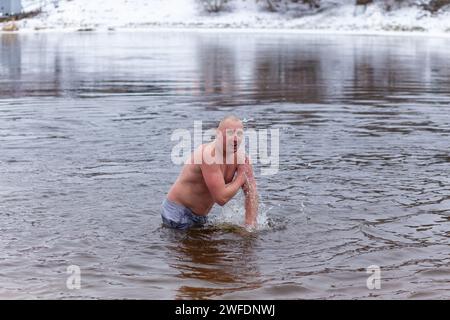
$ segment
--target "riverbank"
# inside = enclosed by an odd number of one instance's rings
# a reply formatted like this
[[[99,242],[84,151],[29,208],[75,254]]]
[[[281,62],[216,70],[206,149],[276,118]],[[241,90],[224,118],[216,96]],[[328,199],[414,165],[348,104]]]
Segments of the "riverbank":
[[[331,7],[315,13],[298,17],[263,10],[261,6],[252,1],[234,1],[232,7],[225,12],[215,13],[206,13],[195,0],[140,1],[136,0],[89,1],[85,0],[61,1],[56,8],[53,4],[49,4],[42,8],[42,13],[34,17],[13,22],[0,23],[0,29],[11,29],[11,24],[15,25],[14,32],[41,32],[54,31],[58,32],[95,31],[170,29],[194,29],[235,30],[271,32],[280,32],[366,34],[399,34],[437,36],[443,36],[450,35],[450,10],[446,10],[433,14],[416,7],[402,8],[386,12],[381,5],[375,4],[363,8],[354,6],[352,1],[345,5]],[[24,1],[27,8],[34,9],[31,5]]]

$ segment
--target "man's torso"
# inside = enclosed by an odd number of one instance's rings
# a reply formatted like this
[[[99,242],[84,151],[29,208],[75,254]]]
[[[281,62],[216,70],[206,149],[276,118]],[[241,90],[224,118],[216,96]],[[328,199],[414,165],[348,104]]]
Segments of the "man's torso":
[[[201,145],[191,154],[190,163],[184,165],[182,171],[174,184],[169,191],[167,197],[169,200],[182,205],[191,209],[195,214],[203,216],[208,214],[215,202],[208,189],[202,174],[201,165],[193,161],[194,157],[198,156],[202,159],[201,155],[204,146],[206,149],[212,145]],[[225,184],[229,183],[233,180],[237,167],[236,163],[234,164],[221,164],[220,166]]]

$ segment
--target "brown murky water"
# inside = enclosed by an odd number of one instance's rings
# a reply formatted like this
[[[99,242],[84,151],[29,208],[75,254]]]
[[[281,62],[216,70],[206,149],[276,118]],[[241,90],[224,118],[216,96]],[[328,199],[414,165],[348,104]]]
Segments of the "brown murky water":
[[[0,298],[202,298],[249,299],[370,298],[450,298],[450,52],[450,38],[336,36],[194,32],[137,32],[133,33],[0,35]],[[252,235],[231,227],[242,219],[231,209],[241,207],[242,195],[223,211],[214,209],[211,224],[205,229],[180,232],[161,228],[158,206],[181,168],[170,163],[171,134],[175,128],[193,129],[193,120],[201,120],[210,127],[221,117],[231,111],[249,120],[248,128],[280,128],[280,169],[276,175],[263,176],[256,172],[263,205],[264,227]],[[373,264],[381,267],[381,290],[368,290],[366,268]],[[66,286],[68,265],[78,265],[81,270],[81,290],[69,290]]]

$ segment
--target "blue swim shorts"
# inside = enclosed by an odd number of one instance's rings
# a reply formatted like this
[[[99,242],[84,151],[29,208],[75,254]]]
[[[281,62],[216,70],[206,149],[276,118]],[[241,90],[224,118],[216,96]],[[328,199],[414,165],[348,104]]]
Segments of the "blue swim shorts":
[[[207,216],[199,216],[193,213],[192,210],[184,206],[171,201],[166,198],[163,202],[161,206],[161,215],[163,223],[165,226],[177,229],[187,229],[194,226],[200,226],[204,225],[207,221]]]

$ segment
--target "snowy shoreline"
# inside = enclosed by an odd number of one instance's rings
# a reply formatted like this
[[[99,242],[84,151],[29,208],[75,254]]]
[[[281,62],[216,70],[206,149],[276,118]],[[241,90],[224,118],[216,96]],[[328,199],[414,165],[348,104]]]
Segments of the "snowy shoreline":
[[[324,34],[347,35],[450,37],[450,9],[437,14],[427,13],[416,7],[407,7],[387,12],[380,6],[375,4],[367,7],[363,12],[357,12],[353,0],[342,0],[347,3],[312,14],[299,17],[295,17],[264,11],[252,0],[235,0],[231,11],[209,14],[202,11],[197,0],[71,0],[60,0],[56,7],[51,0],[42,9],[42,13],[34,17],[13,22],[0,23],[0,33],[87,32],[141,32],[145,31],[212,32],[274,33],[293,34]],[[36,0],[22,0],[25,10],[32,10]],[[5,31],[7,24],[14,24],[14,31]]]
[[[167,32],[188,33],[192,32],[203,33],[228,33],[247,34],[245,33],[260,34],[305,35],[319,35],[356,36],[382,36],[403,37],[450,38],[450,32],[435,32],[399,31],[356,30],[308,29],[272,28],[229,28],[207,27],[184,27],[174,26],[170,27],[166,26],[154,26],[152,27],[138,27],[106,29],[101,28],[85,31],[76,28],[54,29],[32,30],[23,29],[18,31],[9,32],[0,30],[0,34],[53,34],[76,33],[84,34],[89,33],[110,33],[121,32],[128,33],[137,32],[142,33],[146,32],[150,33],[157,32]]]

